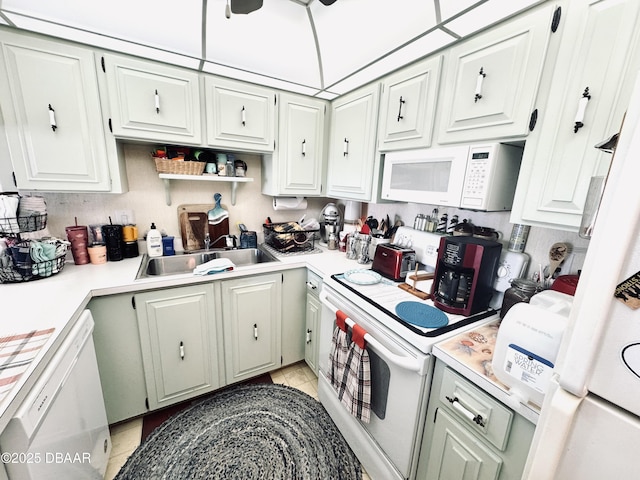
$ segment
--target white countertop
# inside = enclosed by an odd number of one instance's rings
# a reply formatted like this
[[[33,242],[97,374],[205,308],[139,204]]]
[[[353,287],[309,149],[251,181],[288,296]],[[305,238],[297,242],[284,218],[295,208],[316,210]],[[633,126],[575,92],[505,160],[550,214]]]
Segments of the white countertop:
[[[196,276],[189,274],[135,280],[143,256],[99,265],[75,265],[70,255],[62,271],[51,277],[30,282],[0,285],[0,303],[4,308],[0,330],[0,336],[51,328],[55,331],[7,396],[0,401],[0,431],[2,431],[79,317],[93,297],[214,281],[222,279],[297,268],[308,268],[323,277],[360,267],[368,267],[346,258],[345,252],[331,251],[321,248],[322,253],[281,257],[277,261],[236,268],[232,271],[209,276]]]

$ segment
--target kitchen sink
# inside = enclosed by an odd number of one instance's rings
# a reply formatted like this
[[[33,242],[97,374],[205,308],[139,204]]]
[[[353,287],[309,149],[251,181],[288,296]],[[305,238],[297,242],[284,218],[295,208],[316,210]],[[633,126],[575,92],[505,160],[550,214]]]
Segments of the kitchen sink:
[[[197,266],[218,258],[227,258],[233,262],[237,267],[269,262],[278,260],[270,254],[258,248],[249,248],[247,249],[235,249],[231,250],[217,249],[188,253],[178,254],[173,256],[151,257],[145,254],[137,275],[136,279],[159,276],[175,275],[189,273]]]

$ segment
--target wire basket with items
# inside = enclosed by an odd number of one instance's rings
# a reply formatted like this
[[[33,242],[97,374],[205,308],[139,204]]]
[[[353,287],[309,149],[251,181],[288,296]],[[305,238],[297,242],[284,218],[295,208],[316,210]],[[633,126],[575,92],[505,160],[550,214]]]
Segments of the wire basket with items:
[[[285,222],[283,223],[275,223],[263,224],[264,241],[268,245],[281,252],[289,253],[310,250],[314,250],[315,235],[319,233],[319,229],[306,230],[298,222]]]
[[[47,225],[47,220],[46,205],[42,197],[32,196],[22,197],[17,194],[0,194],[0,236],[16,236],[22,233],[32,232],[43,230]]]
[[[3,244],[0,250],[0,283],[13,283],[29,281],[49,277],[62,271],[70,242],[53,237],[39,240],[32,240],[20,241],[14,238],[1,239]]]

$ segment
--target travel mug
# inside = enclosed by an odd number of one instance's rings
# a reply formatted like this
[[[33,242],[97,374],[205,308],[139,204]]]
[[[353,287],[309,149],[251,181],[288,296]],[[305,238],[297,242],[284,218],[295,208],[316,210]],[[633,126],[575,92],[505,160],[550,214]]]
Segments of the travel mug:
[[[113,225],[102,225],[102,232],[106,246],[107,252],[107,261],[119,261],[124,258],[123,249],[123,229],[122,225]]]
[[[75,265],[89,264],[90,260],[87,248],[88,246],[88,230],[87,226],[69,226],[64,228],[71,245],[71,250]]]

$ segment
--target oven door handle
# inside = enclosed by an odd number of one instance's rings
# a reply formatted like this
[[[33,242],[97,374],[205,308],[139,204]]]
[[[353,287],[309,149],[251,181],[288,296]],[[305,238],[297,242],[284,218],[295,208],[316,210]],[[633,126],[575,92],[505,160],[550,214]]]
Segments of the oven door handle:
[[[393,353],[380,343],[367,332],[364,337],[368,344],[375,348],[378,351],[382,358],[405,370],[415,372],[423,376],[427,374],[425,362],[419,362],[415,359],[411,357],[406,357]],[[328,295],[323,289],[319,295],[321,302],[335,314],[339,309],[329,301]],[[351,318],[347,317],[345,321],[346,325],[352,328],[356,323]]]

